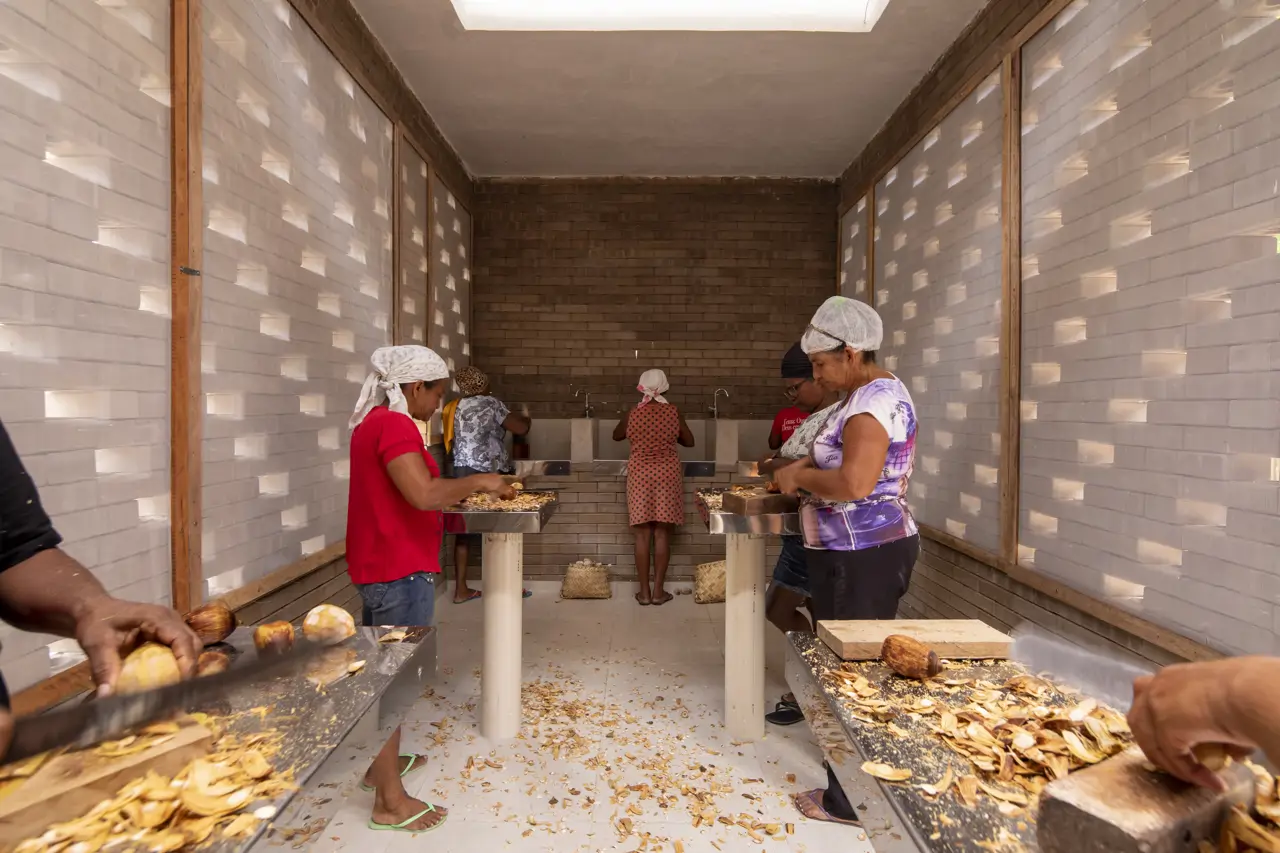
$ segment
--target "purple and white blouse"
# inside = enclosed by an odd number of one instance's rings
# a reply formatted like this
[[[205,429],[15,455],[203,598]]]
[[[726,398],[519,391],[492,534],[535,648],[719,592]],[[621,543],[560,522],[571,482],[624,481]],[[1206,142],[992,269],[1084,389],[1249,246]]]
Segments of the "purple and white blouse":
[[[884,467],[872,493],[867,498],[845,502],[829,502],[809,495],[801,505],[801,519],[806,548],[820,550],[852,551],[875,547],[915,535],[918,529],[906,502],[909,477],[913,469],[917,425],[914,404],[906,387],[899,379],[876,379],[854,392],[843,405],[829,416],[814,442],[812,456],[817,468],[824,470],[838,469],[843,461],[843,430],[850,419],[861,414],[870,414],[885,428],[890,440]]]

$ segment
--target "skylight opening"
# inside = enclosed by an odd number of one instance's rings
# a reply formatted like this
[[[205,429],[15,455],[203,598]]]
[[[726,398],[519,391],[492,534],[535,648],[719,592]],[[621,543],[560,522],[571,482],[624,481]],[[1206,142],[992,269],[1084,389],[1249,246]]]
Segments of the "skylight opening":
[[[871,32],[891,0],[540,0],[534,4],[526,0],[451,0],[462,24],[467,30],[522,31],[789,31],[814,32]]]

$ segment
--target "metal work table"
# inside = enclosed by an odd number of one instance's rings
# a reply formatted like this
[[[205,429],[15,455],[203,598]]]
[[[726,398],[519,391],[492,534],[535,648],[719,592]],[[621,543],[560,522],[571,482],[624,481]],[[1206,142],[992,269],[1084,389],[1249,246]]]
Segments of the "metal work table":
[[[736,740],[760,740],[765,734],[765,703],[764,694],[765,672],[765,590],[766,536],[800,535],[799,513],[746,516],[710,509],[702,498],[703,492],[695,502],[709,533],[726,536],[726,613],[725,626],[726,648],[732,648],[735,653],[726,656],[725,681],[726,728]]]
[[[359,628],[355,636],[325,654],[365,661],[365,667],[355,674],[341,679],[321,690],[301,672],[230,691],[215,707],[191,708],[232,720],[224,727],[231,734],[250,734],[270,729],[284,734],[282,750],[271,762],[278,768],[291,768],[299,790],[288,791],[270,803],[280,817],[335,750],[349,736],[358,729],[376,733],[380,719],[399,720],[422,692],[424,684],[435,681],[437,662],[435,628],[409,628],[405,641],[381,644],[376,640],[387,628]],[[202,848],[209,853],[228,853],[271,848],[270,822],[263,822],[251,837],[234,839],[218,836]],[[233,666],[240,655],[256,656],[250,628],[239,628],[226,642],[234,648]]]
[[[841,668],[843,662],[814,634],[797,632],[788,634],[786,677],[826,758],[849,799],[858,808],[862,823],[877,853],[969,853],[977,842],[992,841],[1003,832],[1022,844],[1027,853],[1037,850],[1034,815],[1026,813],[1008,817],[999,813],[995,799],[982,797],[975,808],[965,808],[953,795],[930,801],[915,785],[938,781],[949,764],[960,770],[967,763],[930,733],[925,723],[900,717],[894,722],[910,734],[905,738],[895,737],[883,727],[865,723],[854,717],[854,710],[822,676],[828,670]],[[959,679],[973,674],[998,684],[1027,671],[1014,663],[1001,661],[987,663],[975,662],[973,668],[949,672]],[[865,759],[911,770],[914,775],[909,784],[882,782],[859,769]],[[877,662],[858,669],[874,685],[881,687],[893,677],[889,669]],[[894,678],[895,692],[904,695],[928,695],[925,686]]]
[[[536,511],[519,512],[454,508],[445,511],[446,531],[450,533],[483,534],[482,571],[484,618],[484,648],[481,680],[482,692],[481,733],[491,740],[506,740],[517,736],[521,727],[523,550],[524,535],[540,533],[553,516],[558,505],[558,499],[545,504]]]

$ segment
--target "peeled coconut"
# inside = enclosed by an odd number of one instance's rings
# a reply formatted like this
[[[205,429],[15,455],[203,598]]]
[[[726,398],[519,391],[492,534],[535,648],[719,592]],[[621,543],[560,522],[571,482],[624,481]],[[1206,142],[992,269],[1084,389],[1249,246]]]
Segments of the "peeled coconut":
[[[259,654],[277,654],[285,652],[293,647],[295,636],[294,628],[289,622],[279,621],[261,625],[254,629],[254,642]]]
[[[308,640],[328,645],[337,644],[354,635],[356,631],[354,619],[346,610],[329,604],[323,604],[314,608],[308,613],[303,622],[303,633]]]
[[[147,691],[173,684],[181,680],[181,673],[175,655],[169,647],[155,643],[145,643],[126,657],[115,686],[116,693],[127,694]]]

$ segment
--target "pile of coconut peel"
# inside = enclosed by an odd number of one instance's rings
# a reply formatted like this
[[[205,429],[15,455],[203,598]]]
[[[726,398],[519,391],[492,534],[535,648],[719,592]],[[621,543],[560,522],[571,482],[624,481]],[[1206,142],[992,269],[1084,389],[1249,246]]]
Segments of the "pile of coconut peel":
[[[846,702],[850,714],[860,721],[884,728],[895,739],[906,739],[924,730],[953,752],[959,760],[947,763],[937,779],[916,779],[914,771],[885,760],[864,762],[862,770],[883,781],[913,784],[924,796],[936,800],[952,796],[967,808],[975,808],[982,797],[990,797],[1005,818],[1031,814],[1043,788],[1052,780],[1119,753],[1133,740],[1124,716],[1092,699],[1081,699],[1034,675],[1016,675],[1000,684],[981,678],[967,665],[963,677],[949,669],[922,683],[894,678],[875,686],[858,664],[826,671],[824,679]],[[913,750],[904,749],[902,755],[908,759]]]
[[[1280,793],[1277,789],[1277,780],[1264,768],[1250,762],[1245,762],[1255,776],[1255,801],[1252,815],[1241,807],[1235,807],[1224,823],[1217,844],[1201,842],[1198,853],[1280,853]]]
[[[281,747],[282,735],[271,731],[239,736],[226,733],[216,720],[205,715],[194,715],[200,723],[216,733],[211,754],[193,760],[171,778],[152,772],[123,786],[114,798],[102,802],[78,819],[51,826],[42,835],[19,844],[14,853],[93,853],[112,850],[133,850],[169,853],[194,847],[219,835],[232,838],[246,838],[277,814],[274,806],[263,805],[295,787],[289,772],[280,772],[271,764]],[[110,758],[140,752],[159,745],[179,731],[176,723],[157,723],[121,740],[102,744],[92,750],[97,754]]]

